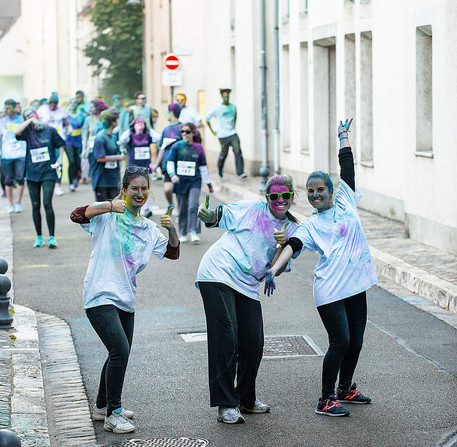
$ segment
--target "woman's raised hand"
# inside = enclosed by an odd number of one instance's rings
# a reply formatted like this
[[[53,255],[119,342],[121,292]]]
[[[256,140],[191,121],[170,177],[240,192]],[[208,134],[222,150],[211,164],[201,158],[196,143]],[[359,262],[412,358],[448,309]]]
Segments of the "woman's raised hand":
[[[124,198],[124,194],[122,190],[121,190],[118,196],[117,196],[111,201],[112,211],[118,213],[124,213],[126,208],[126,204]]]
[[[277,242],[279,246],[283,246],[287,243],[288,239],[286,232],[286,228],[290,221],[288,221],[282,226],[281,230],[275,230],[274,233],[274,237]],[[279,248],[281,247],[276,247]]]
[[[205,202],[199,206],[197,214],[198,218],[205,223],[210,221],[212,217],[213,213],[213,212],[209,210],[209,193],[208,195],[207,193]]]
[[[338,128],[338,136],[340,140],[344,138],[347,138],[347,134],[352,123],[353,119],[352,117],[349,122],[348,118],[344,123],[341,120]]]

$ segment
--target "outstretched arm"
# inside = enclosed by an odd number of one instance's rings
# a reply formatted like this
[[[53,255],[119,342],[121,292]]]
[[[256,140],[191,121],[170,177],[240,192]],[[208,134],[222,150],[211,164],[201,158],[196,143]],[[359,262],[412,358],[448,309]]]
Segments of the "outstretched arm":
[[[355,191],[355,176],[353,155],[350,147],[348,135],[349,129],[352,123],[353,119],[349,120],[347,118],[344,124],[341,120],[338,129],[338,135],[340,142],[339,158],[340,170],[340,175],[341,179],[345,181],[352,190]]]

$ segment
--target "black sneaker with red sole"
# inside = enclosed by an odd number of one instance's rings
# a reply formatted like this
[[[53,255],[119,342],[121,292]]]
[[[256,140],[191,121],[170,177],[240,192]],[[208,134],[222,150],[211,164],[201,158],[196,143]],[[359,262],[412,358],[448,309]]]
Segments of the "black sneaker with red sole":
[[[338,417],[349,416],[350,412],[339,403],[336,399],[334,395],[333,395],[326,399],[320,398],[317,405],[315,412],[317,414],[329,416]]]
[[[343,390],[337,389],[337,400],[347,403],[362,404],[368,404],[371,402],[371,398],[367,397],[362,394],[357,390],[356,383],[353,383],[347,390]]]

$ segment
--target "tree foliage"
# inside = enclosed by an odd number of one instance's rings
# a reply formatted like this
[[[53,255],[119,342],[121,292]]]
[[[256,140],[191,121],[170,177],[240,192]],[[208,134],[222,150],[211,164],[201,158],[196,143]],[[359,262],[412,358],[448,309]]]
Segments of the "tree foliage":
[[[95,37],[84,49],[85,54],[90,60],[89,65],[94,66],[96,74],[102,77],[103,82],[102,94],[107,98],[116,93],[126,98],[132,97],[134,92],[142,89],[142,59],[143,13],[141,5],[127,4],[127,0],[95,0],[91,12],[91,20],[95,29]]]

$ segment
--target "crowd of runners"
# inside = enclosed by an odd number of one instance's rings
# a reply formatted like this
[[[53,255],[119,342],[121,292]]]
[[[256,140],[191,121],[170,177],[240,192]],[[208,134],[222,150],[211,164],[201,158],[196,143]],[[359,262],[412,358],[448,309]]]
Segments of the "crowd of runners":
[[[49,235],[48,248],[57,248],[52,197],[64,193],[61,183],[62,166],[67,165],[69,193],[75,193],[80,183],[90,183],[94,193],[94,204],[77,207],[69,217],[92,236],[92,252],[84,283],[84,309],[91,324],[108,351],[108,357],[102,369],[97,399],[93,409],[93,420],[104,422],[104,429],[116,433],[134,432],[133,413],[122,406],[122,389],[133,338],[136,286],[136,275],[146,267],[152,254],[161,259],[179,260],[182,242],[200,242],[201,221],[208,228],[220,227],[226,232],[209,248],[201,260],[195,284],[202,297],[207,325],[210,405],[217,408],[217,420],[228,424],[245,423],[243,413],[261,414],[270,412],[270,406],[259,400],[256,391],[256,380],[263,353],[264,336],[259,287],[264,282],[264,293],[270,296],[276,288],[274,277],[290,270],[290,263],[307,249],[320,255],[314,274],[314,300],[330,343],[323,362],[321,392],[315,411],[319,415],[348,416],[350,412],[341,403],[369,404],[372,400],[358,390],[353,378],[362,346],[367,316],[366,291],[378,281],[357,210],[361,195],[356,187],[353,156],[349,141],[350,119],[338,125],[340,180],[334,199],[332,181],[327,173],[318,171],[309,174],[306,183],[308,200],[316,213],[301,223],[289,212],[295,192],[291,176],[279,175],[270,178],[265,187],[265,201],[241,201],[209,209],[209,193],[204,203],[199,204],[202,182],[213,192],[201,135],[202,119],[197,110],[187,105],[186,95],[179,93],[167,109],[168,125],[160,133],[156,128],[158,112],[146,103],[146,95],[139,91],[125,107],[117,94],[109,107],[100,97],[86,102],[83,91],[77,91],[66,108],[59,106],[59,95],[53,91],[48,100],[34,101],[25,109],[11,98],[5,102],[5,114],[0,120],[2,186],[8,203],[6,212],[21,212],[24,186],[27,182],[37,236],[34,247],[44,245],[40,209],[43,202]],[[223,177],[223,168],[230,146],[234,152],[237,175],[246,178],[239,137],[236,132],[236,107],[229,102],[230,89],[220,89],[222,103],[213,108],[205,118],[208,127],[219,139],[221,147],[217,168],[219,177]],[[162,179],[168,207],[160,218],[160,225],[151,220],[150,191],[152,179]],[[171,218],[176,201],[179,233]],[[163,236],[160,226],[168,232],[168,237]]]

